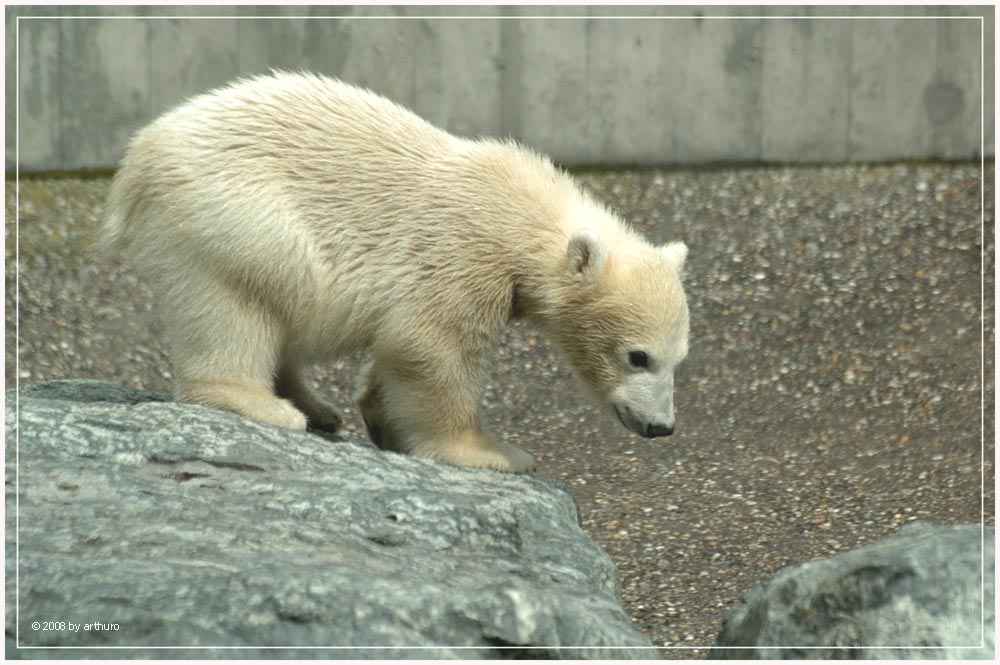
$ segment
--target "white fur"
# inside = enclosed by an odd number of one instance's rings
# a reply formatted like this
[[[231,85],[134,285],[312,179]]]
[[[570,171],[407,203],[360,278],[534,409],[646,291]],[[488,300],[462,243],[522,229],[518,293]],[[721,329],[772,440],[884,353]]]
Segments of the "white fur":
[[[599,401],[624,400],[640,420],[672,418],[672,369],[687,338],[687,306],[678,277],[684,254],[676,245],[657,249],[630,230],[545,159],[512,143],[454,138],[384,98],[337,81],[316,76],[280,73],[246,80],[195,98],[166,114],[134,137],[111,188],[104,239],[107,252],[128,251],[155,293],[170,342],[179,399],[225,409],[280,426],[302,429],[308,423],[334,430],[341,422],[334,409],[305,385],[299,373],[305,365],[365,350],[373,357],[362,373],[359,403],[372,436],[385,447],[465,465],[522,471],[534,466],[531,456],[484,433],[477,407],[480,380],[499,331],[513,315],[524,315],[551,333]],[[621,351],[633,344],[644,344],[666,362],[656,378],[642,377],[621,366]]]

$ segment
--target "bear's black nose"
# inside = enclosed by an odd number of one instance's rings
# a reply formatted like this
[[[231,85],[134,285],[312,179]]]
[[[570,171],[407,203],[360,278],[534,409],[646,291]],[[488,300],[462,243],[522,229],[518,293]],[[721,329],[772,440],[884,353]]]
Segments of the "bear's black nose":
[[[649,424],[646,430],[646,437],[651,438],[663,436],[668,436],[672,434],[674,430],[673,426]]]

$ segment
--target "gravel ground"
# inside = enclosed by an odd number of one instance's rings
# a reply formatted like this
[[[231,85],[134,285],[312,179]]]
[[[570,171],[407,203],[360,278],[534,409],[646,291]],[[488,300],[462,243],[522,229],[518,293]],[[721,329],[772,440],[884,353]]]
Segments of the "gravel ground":
[[[645,440],[628,434],[588,405],[543,334],[518,324],[505,333],[482,402],[491,430],[533,451],[542,471],[568,483],[580,503],[585,530],[612,556],[622,574],[624,605],[637,627],[651,637],[668,658],[703,657],[726,610],[739,597],[786,565],[833,554],[888,535],[910,520],[924,518],[947,524],[994,522],[994,251],[993,163],[986,168],[985,212],[980,209],[979,164],[906,164],[867,166],[580,172],[579,179],[656,241],[684,239],[690,246],[686,280],[692,315],[691,350],[676,379],[677,432],[669,439]],[[101,265],[89,253],[109,182],[106,178],[23,178],[20,182],[20,229],[14,227],[15,185],[8,179],[6,191],[6,386],[60,378],[94,378],[168,392],[171,375],[149,293],[131,272],[119,265]],[[337,402],[355,427],[361,423],[349,400],[356,358],[316,370],[315,382]],[[15,235],[20,244],[20,365],[15,368]]]

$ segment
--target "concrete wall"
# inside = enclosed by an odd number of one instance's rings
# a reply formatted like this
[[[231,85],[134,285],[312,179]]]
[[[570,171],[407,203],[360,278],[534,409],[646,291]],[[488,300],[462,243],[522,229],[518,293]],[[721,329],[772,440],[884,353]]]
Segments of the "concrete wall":
[[[499,7],[10,7],[6,9],[7,106],[7,168],[15,164],[15,109],[19,109],[21,170],[114,167],[131,133],[179,100],[244,75],[279,67],[319,71],[370,87],[410,107],[433,122],[462,135],[511,135],[569,164],[686,164],[724,161],[833,162],[919,158],[971,158],[980,154],[982,94],[981,29],[985,44],[985,153],[993,155],[994,7]]]

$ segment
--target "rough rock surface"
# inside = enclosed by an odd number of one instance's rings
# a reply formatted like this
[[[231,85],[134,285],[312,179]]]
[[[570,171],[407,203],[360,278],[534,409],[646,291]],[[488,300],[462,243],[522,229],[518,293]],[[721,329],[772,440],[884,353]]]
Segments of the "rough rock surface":
[[[993,659],[995,654],[994,579],[994,528],[983,529],[977,525],[941,527],[925,522],[915,522],[883,541],[835,557],[786,568],[774,578],[746,595],[725,621],[709,658],[732,659]]]
[[[463,469],[381,451],[357,441],[334,441],[250,422],[232,414],[174,403],[163,396],[91,381],[56,381],[23,388],[17,424],[14,391],[7,393],[7,657],[218,658],[241,657],[348,658],[655,658],[648,639],[634,630],[621,609],[618,575],[608,556],[579,529],[576,505],[564,485],[548,478]],[[15,638],[23,646],[135,647],[125,650],[13,650]],[[14,610],[15,571],[19,577],[19,619]],[[15,532],[19,535],[19,570],[15,570]],[[19,470],[14,467],[15,434],[19,451]],[[242,648],[235,650],[201,650],[218,646]],[[154,651],[151,646],[187,647]]]

